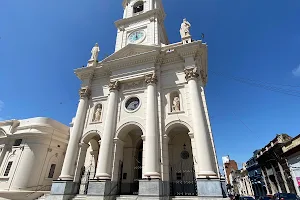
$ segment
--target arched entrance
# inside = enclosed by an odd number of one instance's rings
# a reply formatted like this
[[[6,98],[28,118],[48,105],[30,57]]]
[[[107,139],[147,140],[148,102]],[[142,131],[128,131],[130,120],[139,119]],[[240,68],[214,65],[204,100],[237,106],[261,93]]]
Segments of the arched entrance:
[[[194,160],[190,136],[188,134],[189,130],[183,125],[178,125],[171,129],[168,135],[169,135],[168,151],[169,153],[169,160],[170,168],[169,166],[170,192],[171,196],[197,196],[197,187],[195,175],[194,164]]]
[[[84,137],[82,142],[80,146],[79,160],[77,165],[78,171],[80,168],[79,183],[80,183],[79,190],[78,194],[87,194],[88,189],[89,181],[95,177],[98,160],[100,145],[101,140],[100,135],[95,132]]]
[[[119,157],[119,165],[118,186],[119,184],[118,191],[119,195],[137,195],[139,190],[139,180],[142,179],[143,154],[143,142],[142,138],[143,132],[139,126],[130,124],[121,130],[118,135],[118,139],[122,141],[122,146],[119,146],[117,153],[121,154],[115,157]]]

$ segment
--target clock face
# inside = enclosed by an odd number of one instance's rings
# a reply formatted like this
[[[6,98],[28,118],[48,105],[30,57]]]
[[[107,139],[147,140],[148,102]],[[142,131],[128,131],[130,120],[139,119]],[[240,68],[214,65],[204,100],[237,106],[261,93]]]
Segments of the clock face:
[[[131,43],[137,43],[142,41],[145,37],[145,32],[143,31],[134,31],[136,32],[132,32],[129,36],[128,39],[130,44]]]

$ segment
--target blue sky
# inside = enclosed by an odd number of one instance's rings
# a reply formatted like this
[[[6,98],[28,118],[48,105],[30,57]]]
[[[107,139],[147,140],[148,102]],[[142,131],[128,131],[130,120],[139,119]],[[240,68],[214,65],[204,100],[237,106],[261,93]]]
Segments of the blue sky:
[[[165,23],[170,42],[176,42],[180,40],[179,30],[182,18],[187,18],[192,25],[191,33],[195,39],[200,39],[202,33],[206,34],[204,40],[208,45],[208,59],[209,77],[206,92],[211,120],[219,161],[222,155],[228,155],[240,163],[251,157],[254,150],[262,147],[270,141],[278,133],[287,133],[294,136],[300,133],[300,100],[300,27],[299,23],[300,15],[300,1],[296,0],[283,1],[275,0],[229,0],[163,0],[164,5],[167,16]],[[68,125],[75,113],[78,101],[78,91],[80,82],[73,73],[73,69],[83,66],[90,57],[90,50],[97,41],[101,48],[100,59],[114,52],[116,29],[113,22],[122,17],[122,11],[121,0],[90,0],[86,1],[78,0],[51,0],[46,1],[34,0],[21,0],[7,1],[1,0],[0,5],[0,81],[1,88],[0,97],[0,118],[5,119],[14,118],[18,119],[39,116],[48,116]]]

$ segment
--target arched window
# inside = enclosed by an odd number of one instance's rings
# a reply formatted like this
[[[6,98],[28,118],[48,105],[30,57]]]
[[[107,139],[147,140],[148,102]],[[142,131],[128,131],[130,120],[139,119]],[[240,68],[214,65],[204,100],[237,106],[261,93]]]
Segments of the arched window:
[[[48,176],[48,178],[53,178],[56,166],[56,164],[51,164]]]
[[[134,4],[133,8],[133,12],[134,14],[142,12],[144,9],[144,5],[143,1],[138,1],[138,2]]]

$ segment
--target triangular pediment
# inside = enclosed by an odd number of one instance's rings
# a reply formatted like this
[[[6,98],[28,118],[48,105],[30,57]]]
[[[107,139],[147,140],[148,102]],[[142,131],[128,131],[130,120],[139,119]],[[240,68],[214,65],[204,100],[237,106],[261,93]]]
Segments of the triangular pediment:
[[[104,63],[109,62],[115,60],[121,59],[123,58],[132,57],[137,55],[144,54],[148,52],[159,51],[160,49],[160,47],[158,46],[140,45],[136,44],[128,44],[127,46],[114,53],[100,62]]]

